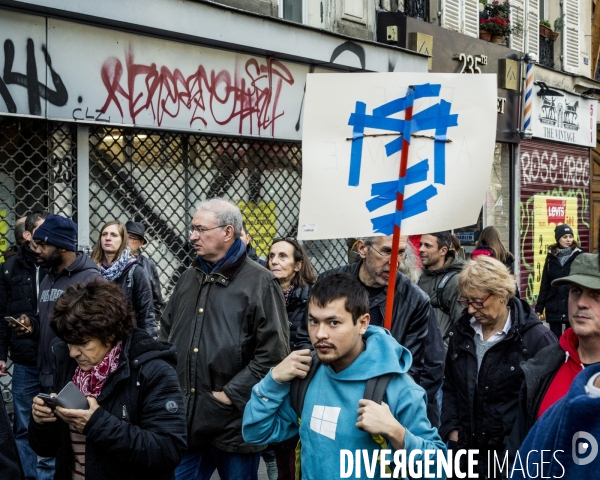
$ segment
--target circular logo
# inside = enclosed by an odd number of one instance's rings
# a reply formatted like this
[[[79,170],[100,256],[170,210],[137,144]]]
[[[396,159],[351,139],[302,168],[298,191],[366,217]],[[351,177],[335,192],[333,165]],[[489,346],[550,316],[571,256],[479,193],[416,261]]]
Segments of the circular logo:
[[[572,441],[572,454],[574,463],[578,465],[586,465],[592,462],[596,457],[598,453],[598,444],[594,436],[584,431],[579,431],[574,434]]]
[[[168,412],[173,413],[177,412],[178,408],[178,406],[176,402],[174,401],[169,401],[165,404],[165,408],[166,408]]]

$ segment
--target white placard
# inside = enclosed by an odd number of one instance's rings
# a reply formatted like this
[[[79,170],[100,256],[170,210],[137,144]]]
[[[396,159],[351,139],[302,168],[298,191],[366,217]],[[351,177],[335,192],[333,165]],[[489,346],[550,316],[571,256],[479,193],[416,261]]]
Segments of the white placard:
[[[303,175],[298,237],[305,240],[368,236],[376,234],[391,234],[395,217],[395,193],[399,176],[400,152],[397,147],[401,140],[399,133],[407,124],[398,121],[405,118],[401,103],[412,85],[420,97],[414,101],[408,164],[409,177],[415,182],[405,185],[405,207],[401,224],[402,234],[418,234],[455,228],[476,223],[488,184],[494,154],[496,127],[497,78],[495,74],[478,75],[403,73],[359,73],[355,74],[308,74],[303,132]]]

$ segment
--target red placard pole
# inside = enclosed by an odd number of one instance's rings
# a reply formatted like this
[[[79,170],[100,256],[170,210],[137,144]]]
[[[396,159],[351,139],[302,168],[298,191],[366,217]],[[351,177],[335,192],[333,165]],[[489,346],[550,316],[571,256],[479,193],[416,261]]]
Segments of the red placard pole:
[[[395,288],[398,262],[398,258],[397,254],[399,247],[401,232],[401,221],[399,226],[394,221],[393,235],[390,260],[390,268],[387,292],[385,317],[384,318],[384,327],[391,332]],[[409,148],[410,142],[403,135],[402,142],[401,157],[399,171],[399,178],[405,178],[407,170]],[[404,194],[397,191],[396,200],[396,211],[402,211],[404,200]],[[405,109],[405,121],[410,122],[412,119],[413,106],[411,101],[409,106]],[[413,89],[412,85],[409,90]],[[395,257],[396,261],[392,261]]]

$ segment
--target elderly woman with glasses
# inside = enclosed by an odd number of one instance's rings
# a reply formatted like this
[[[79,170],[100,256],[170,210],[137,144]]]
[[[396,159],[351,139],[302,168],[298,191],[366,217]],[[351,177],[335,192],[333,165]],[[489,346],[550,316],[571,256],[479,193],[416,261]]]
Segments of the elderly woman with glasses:
[[[504,264],[494,258],[483,256],[467,262],[457,279],[461,296],[458,301],[465,309],[462,315],[449,330],[449,346],[446,359],[441,426],[439,430],[443,439],[448,441],[450,449],[479,449],[478,468],[480,477],[487,478],[489,460],[490,478],[501,478],[499,471],[494,477],[494,452],[503,462],[508,438],[515,423],[518,410],[519,391],[524,378],[520,363],[534,356],[542,348],[556,342],[556,338],[538,319],[535,313],[526,302],[515,297],[515,280]]]

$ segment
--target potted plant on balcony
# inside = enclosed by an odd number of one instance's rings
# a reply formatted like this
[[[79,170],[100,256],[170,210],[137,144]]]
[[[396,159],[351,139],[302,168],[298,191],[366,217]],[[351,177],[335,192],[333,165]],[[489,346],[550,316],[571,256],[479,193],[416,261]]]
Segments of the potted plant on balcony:
[[[554,26],[553,30],[550,35],[550,40],[554,41],[558,38],[559,34],[559,32],[563,30],[565,24],[564,19],[564,14],[560,17],[556,18],[554,22]]]
[[[511,6],[509,3],[496,0],[490,3],[485,0],[480,0],[481,7],[479,18],[480,38],[497,43],[501,43],[512,33],[518,33],[523,28],[518,24],[512,24],[510,20]]]
[[[550,38],[550,37],[552,33],[552,27],[549,21],[544,19],[540,21],[539,30],[540,28],[540,36],[544,38]]]

